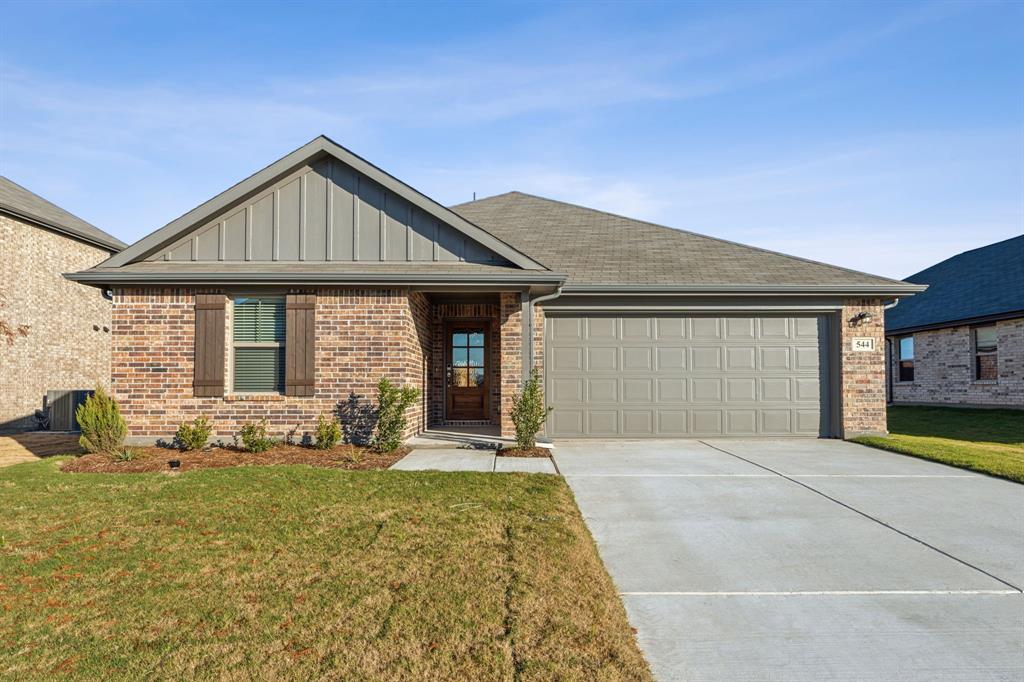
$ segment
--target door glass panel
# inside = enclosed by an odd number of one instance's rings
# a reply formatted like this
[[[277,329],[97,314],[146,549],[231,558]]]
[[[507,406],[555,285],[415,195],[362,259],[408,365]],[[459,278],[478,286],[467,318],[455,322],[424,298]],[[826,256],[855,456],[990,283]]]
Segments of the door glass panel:
[[[468,375],[469,370],[464,367],[455,367],[453,370],[453,386],[460,387],[465,387],[469,386]]]
[[[470,368],[470,381],[472,386],[483,386],[485,381],[484,374],[484,369],[481,367],[476,367],[474,368]]]
[[[464,367],[467,365],[468,349],[464,348],[452,348],[452,365],[458,367]]]
[[[452,346],[457,347],[461,346],[463,347],[467,346],[467,333],[454,333],[452,337]]]
[[[484,345],[484,334],[479,332],[469,333],[468,346],[481,347]]]
[[[484,363],[484,348],[470,348],[468,354],[470,366],[478,367],[482,367]]]

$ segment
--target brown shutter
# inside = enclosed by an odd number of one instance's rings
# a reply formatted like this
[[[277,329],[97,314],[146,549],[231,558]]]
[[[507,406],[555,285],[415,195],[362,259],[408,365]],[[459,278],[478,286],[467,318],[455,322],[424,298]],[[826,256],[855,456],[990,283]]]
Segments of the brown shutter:
[[[315,356],[315,316],[316,294],[288,294],[286,303],[285,391],[285,395],[296,396],[314,396]]]
[[[194,397],[219,397],[224,395],[225,352],[225,296],[221,294],[197,294],[195,304],[195,330]]]

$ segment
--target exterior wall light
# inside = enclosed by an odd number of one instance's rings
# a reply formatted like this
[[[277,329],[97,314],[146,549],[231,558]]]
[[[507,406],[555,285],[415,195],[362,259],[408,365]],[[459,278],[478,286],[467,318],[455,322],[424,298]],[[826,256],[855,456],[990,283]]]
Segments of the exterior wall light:
[[[874,319],[874,315],[871,312],[863,311],[858,313],[849,320],[850,326],[858,326],[869,323]]]

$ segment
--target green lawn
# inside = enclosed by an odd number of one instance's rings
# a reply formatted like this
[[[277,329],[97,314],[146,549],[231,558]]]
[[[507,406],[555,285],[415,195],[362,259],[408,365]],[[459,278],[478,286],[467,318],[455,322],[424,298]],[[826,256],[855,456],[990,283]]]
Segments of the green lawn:
[[[0,468],[0,679],[185,679],[229,679],[650,680],[622,607],[565,482],[554,475],[349,471],[291,466],[210,469],[180,474],[71,474],[58,472],[59,459]]]
[[[856,442],[900,453],[919,457],[1024,483],[1024,411],[904,406],[890,407],[888,413],[889,437],[855,437]]]

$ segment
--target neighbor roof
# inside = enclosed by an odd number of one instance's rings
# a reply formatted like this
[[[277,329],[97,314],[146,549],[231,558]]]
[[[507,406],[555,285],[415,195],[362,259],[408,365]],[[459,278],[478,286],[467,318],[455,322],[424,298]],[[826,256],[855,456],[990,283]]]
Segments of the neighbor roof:
[[[886,313],[886,332],[892,333],[927,327],[948,326],[966,321],[1024,316],[1024,234],[1007,240],[962,253],[930,267],[907,278],[907,282],[929,285],[927,291],[901,303]]]
[[[508,193],[455,206],[452,210],[519,250],[531,255],[552,270],[569,274],[565,289],[667,287],[715,287],[719,286],[759,288],[842,287],[899,291],[910,293],[919,289],[897,281],[596,210],[519,192]]]
[[[128,246],[118,239],[12,181],[4,176],[0,176],[0,210],[52,230],[116,253]]]

